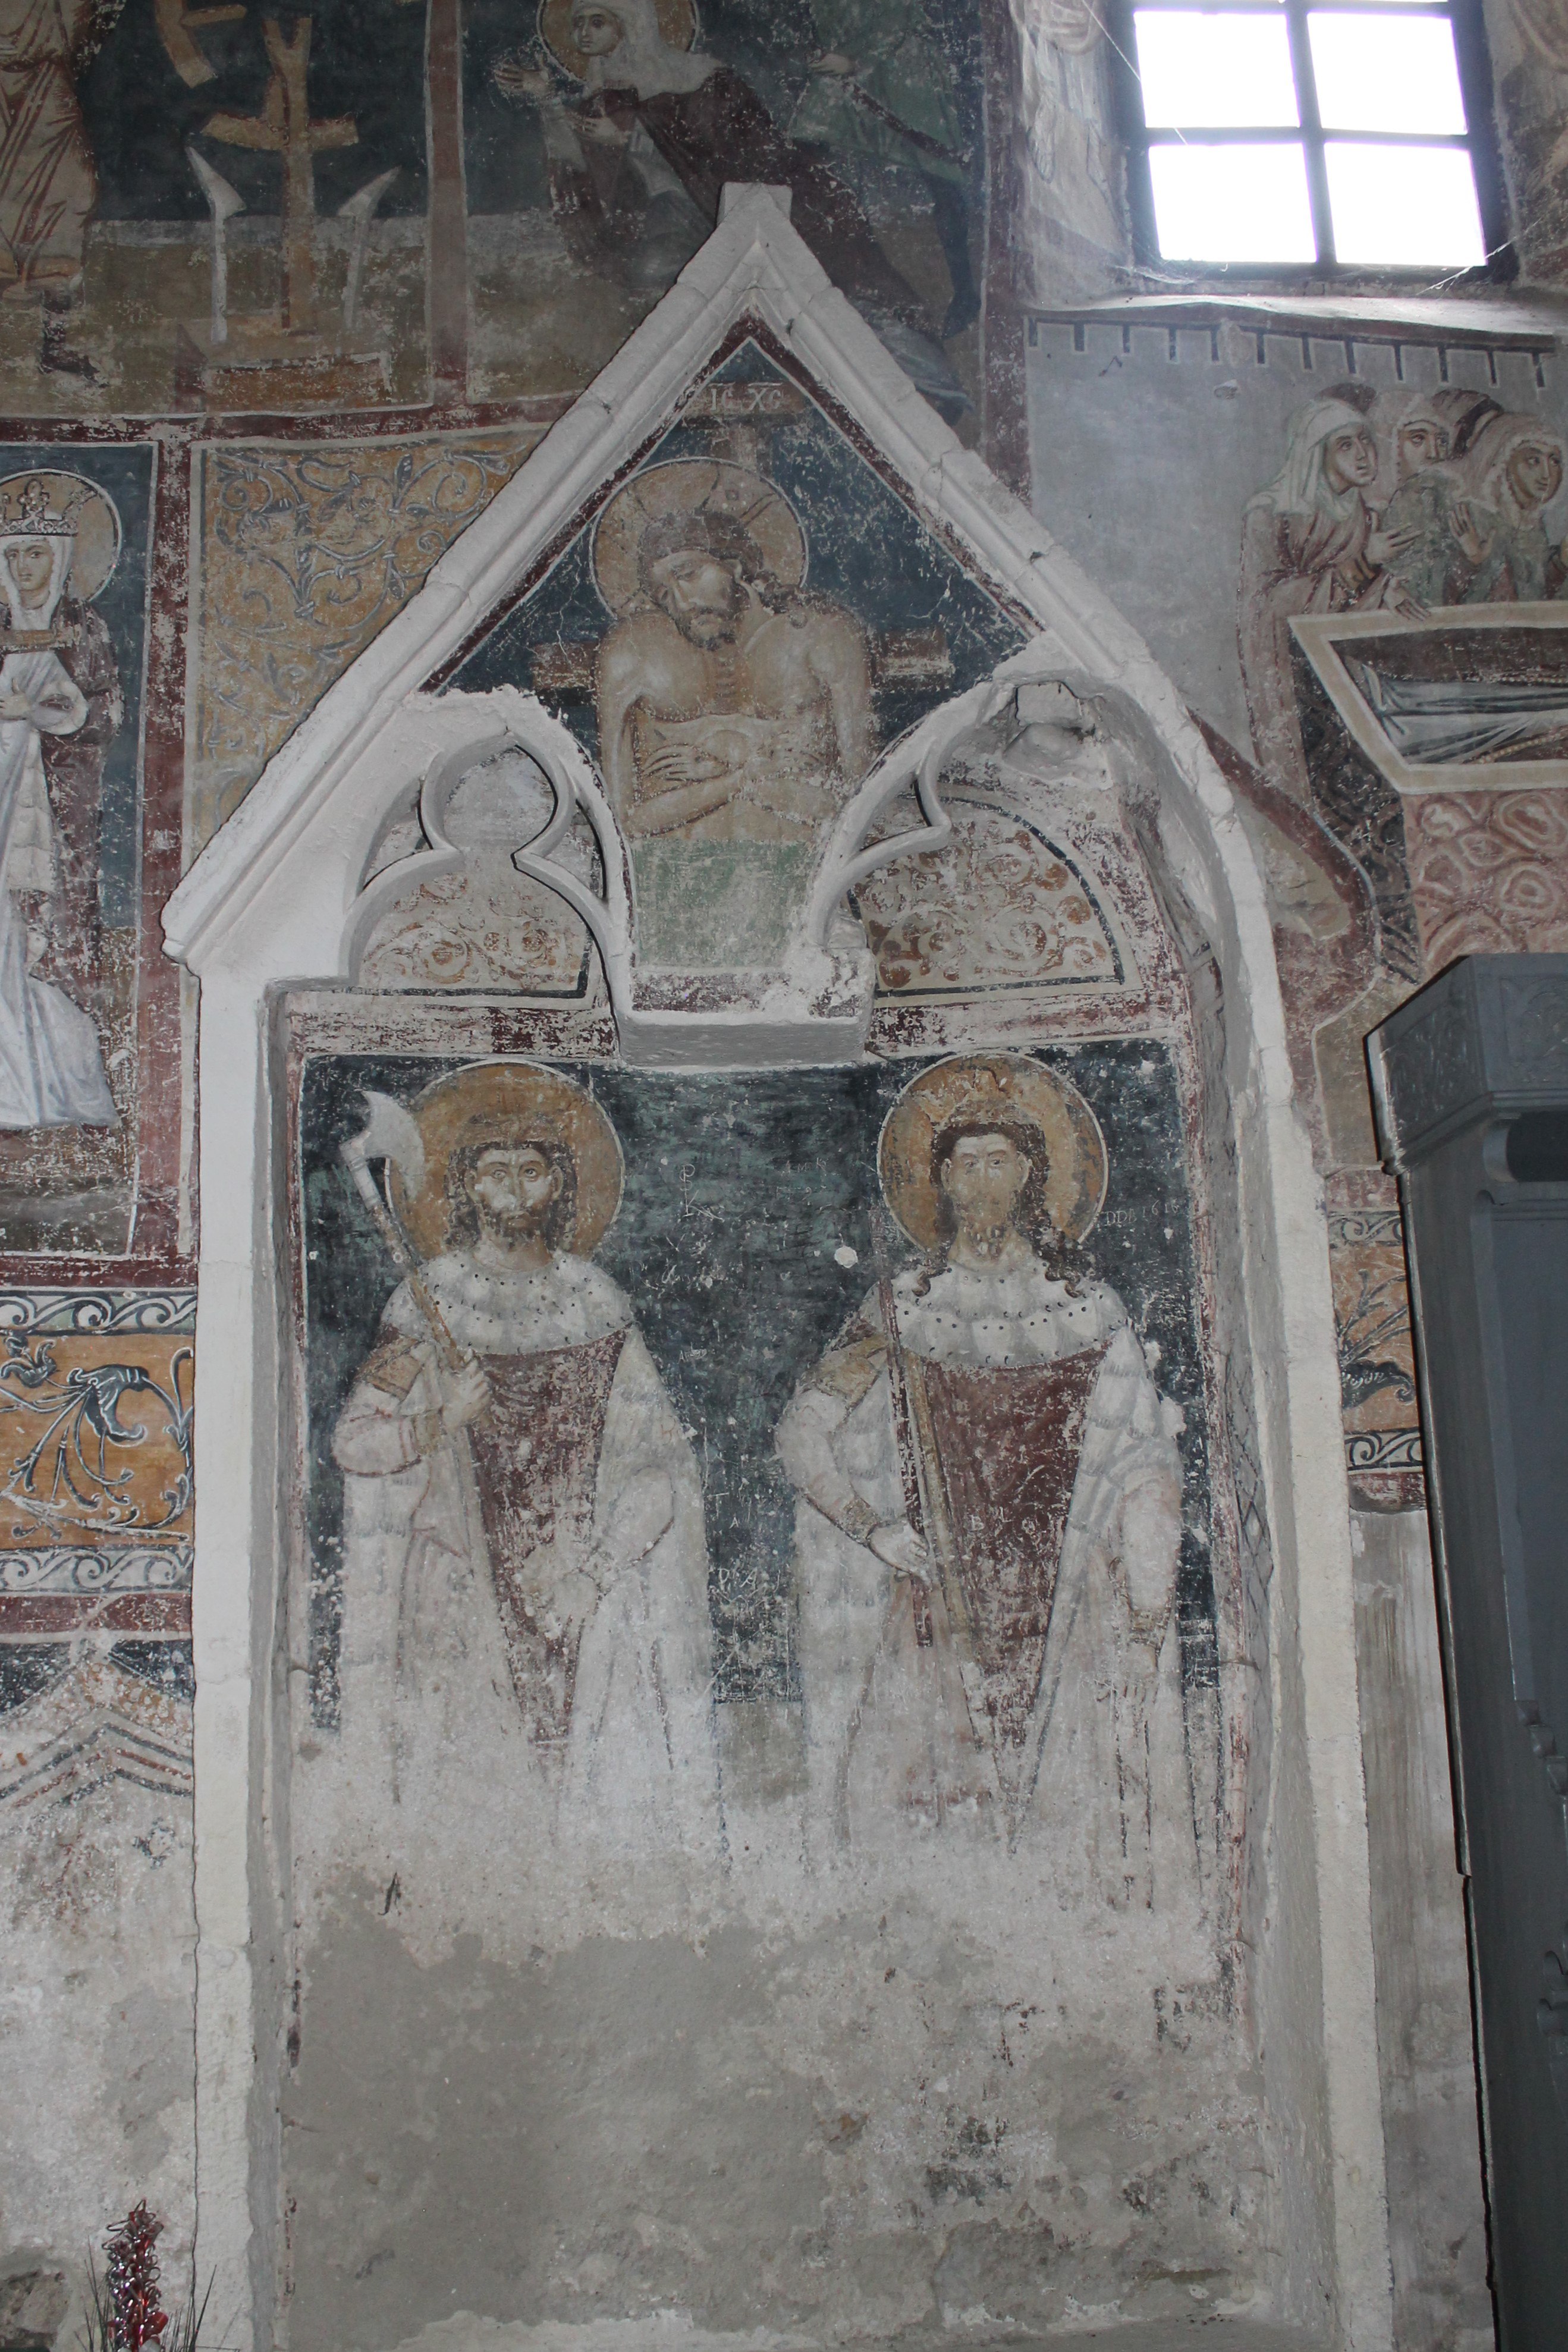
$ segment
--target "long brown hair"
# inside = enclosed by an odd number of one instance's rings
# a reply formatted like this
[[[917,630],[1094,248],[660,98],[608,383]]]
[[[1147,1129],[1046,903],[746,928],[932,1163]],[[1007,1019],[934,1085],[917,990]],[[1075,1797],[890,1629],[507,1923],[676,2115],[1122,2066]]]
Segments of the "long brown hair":
[[[956,1212],[941,1178],[943,1170],[962,1140],[991,1135],[1002,1135],[1027,1161],[1030,1172],[1014,1207],[1014,1219],[1048,1276],[1064,1282],[1071,1297],[1080,1296],[1083,1264],[1074,1245],[1067,1242],[1051,1213],[1047,1196],[1051,1160],[1044,1136],[1032,1122],[1002,1116],[961,1115],[948,1121],[932,1139],[930,1169],[936,1206],[936,1244],[917,1285],[917,1295],[924,1295],[935,1275],[946,1270],[957,1229]]]

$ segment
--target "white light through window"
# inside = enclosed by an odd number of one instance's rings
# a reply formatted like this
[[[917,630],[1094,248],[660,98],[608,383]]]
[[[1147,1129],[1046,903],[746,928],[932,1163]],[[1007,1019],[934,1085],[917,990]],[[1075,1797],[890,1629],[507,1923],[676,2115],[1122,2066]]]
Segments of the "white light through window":
[[[1484,265],[1487,255],[1455,29],[1446,0],[1422,0],[1413,7],[1380,0],[1252,0],[1206,9],[1140,0],[1132,12],[1141,122],[1134,135],[1134,188],[1146,167],[1143,237],[1163,259],[1244,269],[1308,267],[1458,270]]]
[[[1222,263],[1312,262],[1315,248],[1304,157],[1300,145],[1154,146],[1149,158],[1162,253]]]
[[[1287,24],[1281,9],[1267,16],[1171,10],[1139,10],[1135,21],[1138,59],[1145,94],[1145,118],[1151,127],[1291,126],[1298,121]]]
[[[1337,256],[1350,265],[1452,267],[1479,266],[1484,259],[1485,248],[1469,160],[1463,149],[1380,146],[1330,141],[1325,151]]]
[[[1373,131],[1462,135],[1467,128],[1450,26],[1446,18],[1383,16],[1313,10],[1308,20],[1320,114],[1324,130]]]

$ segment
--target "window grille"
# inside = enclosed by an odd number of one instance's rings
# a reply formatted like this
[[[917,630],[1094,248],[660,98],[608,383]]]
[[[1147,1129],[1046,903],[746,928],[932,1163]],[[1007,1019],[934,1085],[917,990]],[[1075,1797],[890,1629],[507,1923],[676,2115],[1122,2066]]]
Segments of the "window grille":
[[[1239,274],[1327,271],[1513,274],[1502,222],[1501,182],[1490,137],[1490,78],[1475,0],[1220,0],[1197,10],[1179,0],[1132,0],[1113,45],[1120,58],[1134,238],[1139,260]]]

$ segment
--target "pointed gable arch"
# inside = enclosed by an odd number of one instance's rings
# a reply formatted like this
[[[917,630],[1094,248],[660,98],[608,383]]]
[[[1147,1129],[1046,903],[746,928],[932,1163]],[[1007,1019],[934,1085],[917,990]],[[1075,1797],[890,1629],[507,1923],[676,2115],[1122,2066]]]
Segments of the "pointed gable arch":
[[[1272,2105],[1302,2119],[1280,2193],[1291,2214],[1286,2301],[1315,2321],[1328,2295],[1356,2344],[1385,2342],[1386,2243],[1373,2017],[1366,1843],[1361,1795],[1347,1527],[1333,1322],[1308,1152],[1292,1109],[1283,1015],[1262,887],[1230,794],[1176,691],[1106,597],[927,404],[797,236],[772,193],[729,189],[718,227],[652,314],[431,572],[422,590],[309,712],[186,876],[163,911],[167,951],[200,981],[201,1319],[198,1355],[196,1556],[199,2270],[216,2273],[218,2304],[240,2313],[235,2341],[268,2340],[278,2157],[274,2099],[284,1992],[276,1962],[287,1931],[287,1741],[277,1735],[289,1643],[288,1541],[279,1497],[302,1442],[280,1406],[290,1304],[280,1265],[292,1139],[275,1007],[289,987],[345,988],[381,915],[409,883],[462,864],[444,819],[454,782],[500,745],[526,751],[552,782],[556,813],[513,863],[568,903],[594,938],[621,1057],[667,1068],[854,1060],[862,1051],[875,970],[844,901],[894,858],[944,845],[953,828],[941,792],[944,761],[1030,689],[1058,687],[1096,706],[1111,751],[1138,779],[1155,859],[1211,958],[1222,1003],[1214,1031],[1217,1150],[1235,1163],[1232,1324],[1249,1363],[1256,1413],[1255,1464],[1279,1586],[1279,1701],[1269,1863],[1293,1948],[1267,1956],[1259,1981]],[[985,661],[973,646],[900,729],[824,833],[779,975],[719,1003],[655,1002],[642,984],[633,868],[592,743],[559,708],[564,656],[519,677],[485,649],[518,643],[517,616],[746,345],[831,420],[854,460],[999,621]],[[374,870],[389,820],[418,804],[421,844],[399,868]],[[579,818],[598,845],[597,887],[558,854]]]

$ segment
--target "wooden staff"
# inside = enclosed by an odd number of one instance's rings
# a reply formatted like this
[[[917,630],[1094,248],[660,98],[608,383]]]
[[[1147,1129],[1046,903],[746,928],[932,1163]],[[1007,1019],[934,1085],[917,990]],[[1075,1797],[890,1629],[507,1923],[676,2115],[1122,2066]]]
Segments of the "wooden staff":
[[[428,1326],[444,1368],[453,1373],[462,1370],[469,1360],[452,1334],[423,1274],[422,1265],[400,1218],[378,1188],[359,1137],[342,1142],[339,1153],[356,1192],[367,1208],[396,1266],[408,1283],[410,1293]]]
[[[922,1367],[907,1359],[902,1340],[888,1261],[885,1225],[881,1209],[873,1212],[873,1234],[879,1300],[886,1341],[894,1427],[906,1512],[912,1524],[924,1538],[936,1562],[941,1591],[960,1659],[970,1665],[975,1662],[973,1626],[961,1564],[950,1518]]]

